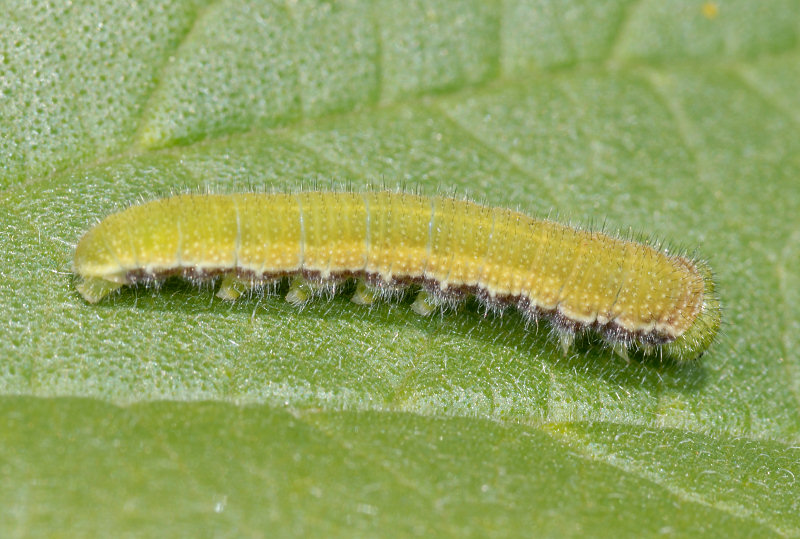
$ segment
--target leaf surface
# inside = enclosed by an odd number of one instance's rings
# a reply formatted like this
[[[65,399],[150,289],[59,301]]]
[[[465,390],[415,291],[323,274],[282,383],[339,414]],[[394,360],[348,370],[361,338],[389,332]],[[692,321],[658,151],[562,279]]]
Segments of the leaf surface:
[[[482,535],[687,534],[800,535],[800,271],[800,93],[800,5],[796,2],[641,2],[449,1],[401,2],[104,2],[76,4],[11,2],[0,26],[0,215],[0,536],[157,534],[162,535]],[[477,305],[424,320],[410,312],[410,299],[368,308],[352,305],[344,294],[297,310],[273,294],[228,304],[184,283],[127,291],[95,306],[85,305],[72,286],[71,259],[79,236],[100,218],[133,202],[184,190],[292,189],[345,184],[356,188],[383,184],[467,194],[479,201],[659,239],[705,257],[716,271],[726,319],[722,337],[700,363],[685,365],[636,360],[627,365],[606,349],[585,345],[565,358],[545,327],[526,327],[519,314],[485,315]]]

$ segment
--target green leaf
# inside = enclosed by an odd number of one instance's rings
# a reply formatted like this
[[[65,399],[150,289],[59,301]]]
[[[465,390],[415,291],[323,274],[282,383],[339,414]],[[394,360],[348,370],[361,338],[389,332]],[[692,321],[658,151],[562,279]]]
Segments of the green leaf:
[[[793,0],[766,2],[431,1],[75,3],[8,2],[0,26],[0,436],[0,536],[110,535],[652,535],[657,533],[800,536],[800,92],[800,4]],[[427,192],[465,192],[480,201],[661,238],[701,254],[717,272],[725,319],[724,334],[700,363],[685,365],[636,360],[629,364],[587,343],[565,358],[545,327],[528,327],[516,312],[487,316],[475,305],[426,320],[410,312],[409,300],[367,308],[351,304],[344,295],[297,310],[273,294],[228,304],[178,281],[159,289],[128,290],[95,306],[85,304],[72,286],[71,263],[75,242],[98,219],[133,202],[187,189],[239,190],[342,185],[406,185]]]

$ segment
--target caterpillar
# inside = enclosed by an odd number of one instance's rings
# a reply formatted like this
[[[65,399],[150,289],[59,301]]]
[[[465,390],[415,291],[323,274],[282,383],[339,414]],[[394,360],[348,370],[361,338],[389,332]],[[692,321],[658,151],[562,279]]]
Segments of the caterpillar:
[[[443,305],[454,305],[472,294],[492,309],[515,305],[529,321],[548,320],[566,354],[579,334],[593,332],[627,360],[629,349],[681,361],[699,358],[713,342],[720,326],[721,308],[711,271],[704,262],[643,243],[528,216],[510,209],[491,207],[453,198],[387,191],[345,192],[308,191],[295,193],[185,194],[143,203],[106,217],[83,236],[76,248],[73,267],[78,292],[91,304],[126,285],[158,282],[174,274],[200,282],[221,277],[218,297],[233,301],[249,289],[261,287],[288,276],[292,280],[285,300],[300,305],[350,279],[358,280],[352,301],[367,306],[379,298],[397,295],[411,284],[421,288],[411,308],[423,316]]]

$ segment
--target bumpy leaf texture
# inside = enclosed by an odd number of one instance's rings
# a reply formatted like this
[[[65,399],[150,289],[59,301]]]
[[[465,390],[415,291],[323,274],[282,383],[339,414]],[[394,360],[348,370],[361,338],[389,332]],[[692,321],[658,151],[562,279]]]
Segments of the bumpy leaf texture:
[[[713,533],[743,535],[800,535],[800,225],[800,54],[798,1],[491,1],[183,2],[21,2],[7,1],[0,24],[0,508],[0,536],[159,534],[164,535],[468,535]],[[468,194],[477,200],[658,239],[699,253],[715,268],[725,309],[723,336],[701,362],[684,366],[638,359],[627,364],[607,349],[586,344],[565,357],[544,327],[527,327],[517,313],[485,314],[475,304],[425,320],[410,312],[409,299],[365,309],[340,296],[294,309],[276,295],[255,296],[227,305],[210,291],[171,281],[159,290],[131,289],[94,307],[82,302],[71,283],[71,259],[77,239],[98,219],[133,202],[183,190],[295,189],[305,185],[385,185]]]

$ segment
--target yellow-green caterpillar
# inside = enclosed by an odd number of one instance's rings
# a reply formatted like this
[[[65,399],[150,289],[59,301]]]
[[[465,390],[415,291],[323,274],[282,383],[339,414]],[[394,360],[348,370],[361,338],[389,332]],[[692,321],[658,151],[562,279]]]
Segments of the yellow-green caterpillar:
[[[547,220],[535,219],[509,209],[489,207],[442,196],[429,197],[400,192],[311,192],[284,194],[181,195],[141,204],[107,217],[83,236],[76,250],[74,262],[78,291],[92,304],[122,286],[160,280],[175,274],[199,281],[222,276],[218,297],[234,300],[244,291],[287,276],[294,277],[286,300],[300,304],[344,279],[359,279],[353,302],[365,304],[415,283],[423,288],[411,308],[424,316],[443,303],[453,303],[472,294],[494,308],[513,304],[530,320],[549,319],[566,351],[578,333],[593,330],[625,358],[629,348],[681,360],[696,359],[708,348],[720,328],[721,310],[710,270],[703,262],[595,231],[581,230]]]

